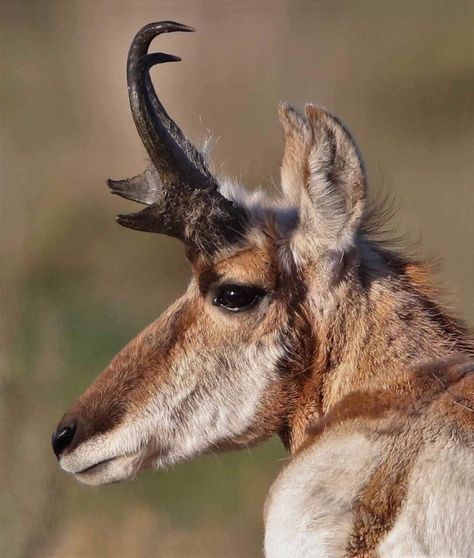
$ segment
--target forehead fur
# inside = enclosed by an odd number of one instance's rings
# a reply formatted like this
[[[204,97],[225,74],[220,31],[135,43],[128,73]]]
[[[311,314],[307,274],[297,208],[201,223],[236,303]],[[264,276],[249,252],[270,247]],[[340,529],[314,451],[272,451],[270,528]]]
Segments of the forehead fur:
[[[245,210],[248,218],[245,234],[238,243],[222,246],[210,259],[198,254],[196,258],[190,257],[194,277],[198,280],[201,293],[206,293],[213,284],[232,282],[257,285],[272,291],[276,286],[280,276],[294,271],[294,260],[291,249],[291,238],[298,224],[298,209],[290,205],[283,197],[277,199],[260,189],[249,191],[235,181],[226,181],[221,188],[221,193]]]
[[[256,229],[264,232],[266,236],[270,236],[276,240],[281,237],[288,238],[298,226],[299,220],[299,201],[291,197],[285,192],[268,191],[259,187],[250,191],[233,179],[224,179],[220,185],[220,191],[225,197],[246,210],[250,225],[249,229],[250,233]],[[258,240],[254,237],[253,241]]]
[[[270,288],[274,286],[276,271],[275,253],[270,242],[266,242],[265,250],[259,247],[250,248],[238,253],[231,257],[219,262],[214,266],[214,270],[223,281],[228,280],[237,279],[243,282],[251,284],[256,284]]]
[[[248,241],[244,247],[234,248],[233,252],[227,251],[221,254],[211,262],[202,261],[193,265],[193,273],[198,280],[201,292],[206,292],[211,285],[221,283],[232,283],[232,282],[256,285],[266,289],[274,289],[276,282],[278,265],[276,260],[277,254],[274,243],[268,238],[266,242],[261,242],[260,235],[255,234],[255,243]]]

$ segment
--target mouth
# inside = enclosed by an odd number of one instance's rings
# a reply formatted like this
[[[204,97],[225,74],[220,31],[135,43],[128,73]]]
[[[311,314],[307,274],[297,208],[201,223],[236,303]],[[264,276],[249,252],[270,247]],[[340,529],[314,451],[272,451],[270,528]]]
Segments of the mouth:
[[[82,470],[74,472],[76,476],[84,474],[93,472],[95,471],[96,472],[101,469],[105,465],[119,458],[107,458],[109,459],[105,459]]]
[[[92,465],[77,471],[73,471],[74,477],[79,481],[85,484],[92,485],[99,485],[128,480],[134,477],[139,468],[139,464],[137,460],[137,454],[129,455],[119,456],[102,460]]]

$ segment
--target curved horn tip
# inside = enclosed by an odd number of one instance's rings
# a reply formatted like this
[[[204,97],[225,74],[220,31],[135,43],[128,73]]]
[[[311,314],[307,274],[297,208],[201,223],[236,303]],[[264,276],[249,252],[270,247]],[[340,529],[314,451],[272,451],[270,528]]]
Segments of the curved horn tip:
[[[195,29],[189,26],[182,24],[178,22],[168,21],[160,21],[158,22],[154,22],[147,24],[140,29],[136,35],[137,38],[140,38],[144,36],[149,36],[150,34],[154,37],[164,33],[179,32],[195,32]]]
[[[179,22],[176,22],[168,20],[167,21],[157,22],[150,25],[158,25],[162,26],[165,32],[172,32],[176,31],[189,32],[196,32],[195,28],[186,25]]]
[[[129,51],[129,62],[146,54],[153,39],[162,34],[179,31],[184,32],[193,32],[194,29],[181,23],[170,21],[162,21],[158,22],[150,23],[142,27],[135,35]]]

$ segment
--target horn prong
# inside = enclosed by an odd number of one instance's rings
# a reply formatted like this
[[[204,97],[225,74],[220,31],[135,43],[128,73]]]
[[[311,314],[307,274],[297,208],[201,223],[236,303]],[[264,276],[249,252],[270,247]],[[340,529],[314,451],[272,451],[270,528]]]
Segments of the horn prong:
[[[181,57],[175,55],[164,53],[152,53],[144,55],[140,60],[140,63],[143,63],[146,68],[149,69],[153,66],[159,64],[171,62],[177,62],[182,61]]]
[[[108,180],[107,184],[112,194],[117,195],[125,199],[147,205],[153,204],[153,198],[148,199],[143,177],[139,174],[138,176],[122,180]]]
[[[151,165],[141,174],[130,178],[119,180],[107,179],[107,185],[112,193],[126,199],[147,205],[150,205],[156,202],[158,198],[162,195],[163,187],[156,169]]]
[[[165,234],[182,240],[187,244],[202,252],[212,253],[218,245],[241,240],[247,221],[246,211],[236,206],[219,192],[218,182],[209,170],[202,154],[191,144],[168,114],[158,98],[150,77],[149,69],[156,64],[179,61],[180,57],[164,53],[147,53],[151,42],[159,34],[176,31],[193,32],[193,28],[174,22],[167,21],[149,24],[140,30],[132,41],[127,62],[127,77],[130,106],[136,127],[152,163],[143,174],[124,180],[108,180],[108,185],[112,193],[148,206],[136,213],[119,215],[116,219],[119,224],[132,229]]]
[[[116,217],[116,222],[125,227],[140,231],[166,234],[184,241],[183,228],[182,223],[174,219],[172,214],[167,214],[163,213],[160,204],[153,204],[137,212],[126,214],[121,214]]]
[[[149,216],[143,210],[138,212],[127,214],[121,214],[117,215],[115,219],[117,223],[125,227],[137,230],[149,232],[155,232],[155,224],[153,220],[150,222]]]

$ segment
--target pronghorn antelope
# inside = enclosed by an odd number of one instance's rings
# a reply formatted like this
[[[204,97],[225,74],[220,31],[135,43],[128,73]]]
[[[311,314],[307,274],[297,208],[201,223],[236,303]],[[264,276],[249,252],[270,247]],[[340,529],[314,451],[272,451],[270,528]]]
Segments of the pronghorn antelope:
[[[145,26],[133,40],[126,65],[132,117],[152,163],[141,176],[107,183],[113,193],[146,206],[139,212],[117,217],[118,223],[133,229],[170,235],[183,241],[193,274],[187,292],[121,351],[61,420],[51,442],[62,468],[91,486],[132,478],[142,469],[167,467],[204,452],[247,447],[277,434],[293,457],[271,489],[265,508],[265,552],[268,557],[474,556],[474,360],[474,342],[468,331],[441,306],[426,265],[402,256],[372,238],[367,204],[365,170],[355,141],[340,120],[325,110],[308,104],[303,115],[284,104],[279,111],[284,137],[280,201],[269,202],[263,193],[249,194],[229,180],[217,180],[204,156],[189,142],[159,101],[149,75],[150,66],[179,59],[163,53],[148,54],[149,43],[161,33],[193,30],[175,22],[160,22]]]

